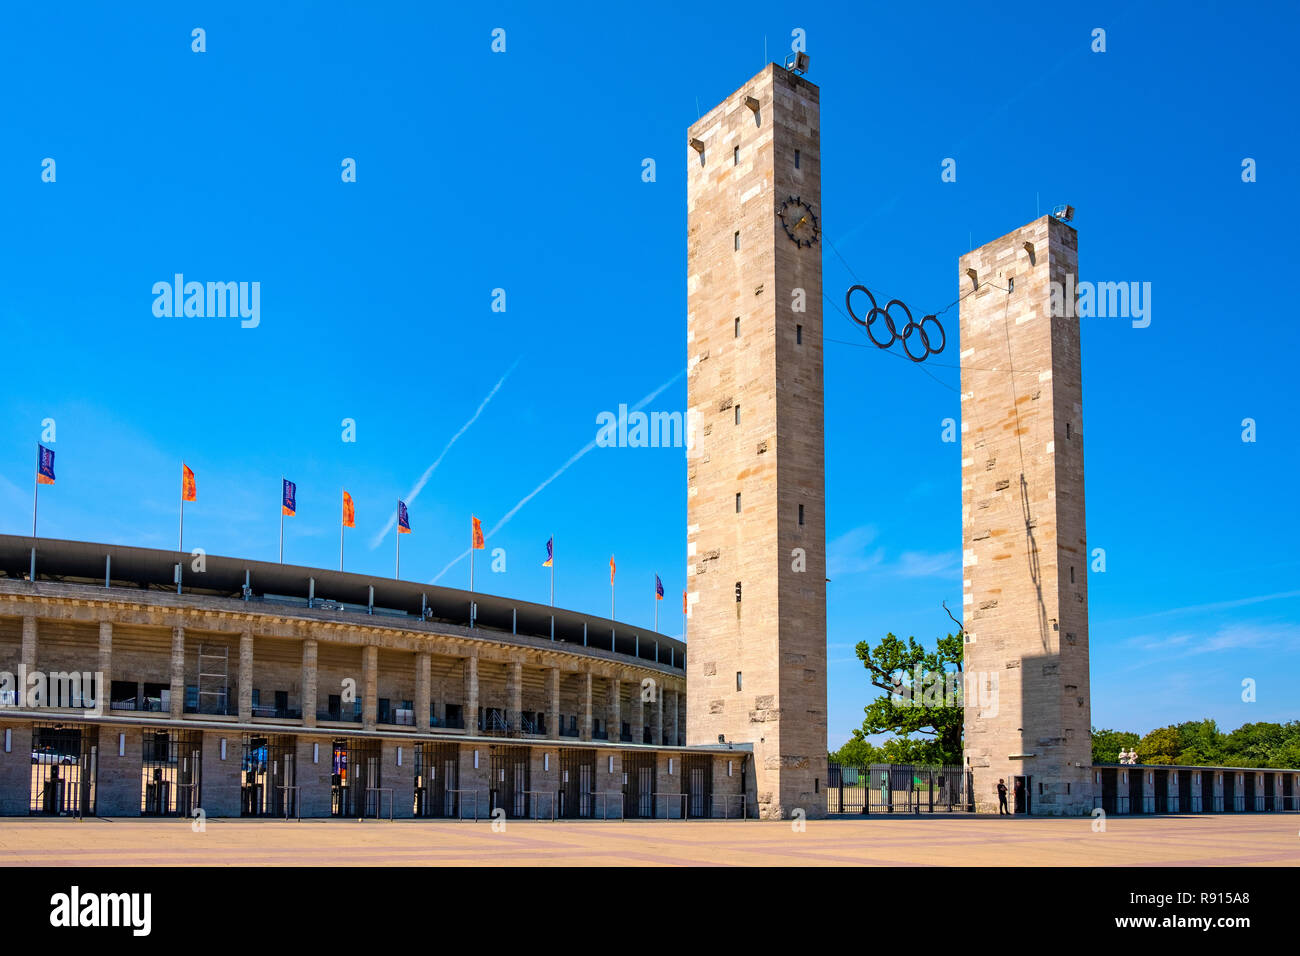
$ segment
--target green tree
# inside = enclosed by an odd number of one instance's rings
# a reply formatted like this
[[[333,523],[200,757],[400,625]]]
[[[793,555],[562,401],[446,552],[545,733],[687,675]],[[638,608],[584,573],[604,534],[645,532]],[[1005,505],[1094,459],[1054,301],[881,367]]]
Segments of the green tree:
[[[844,743],[840,749],[828,755],[830,761],[844,765],[855,766],[865,766],[875,763],[889,762],[884,758],[882,750],[868,741],[862,731],[855,729],[852,738]]]
[[[1117,764],[1119,760],[1118,756],[1120,751],[1135,748],[1139,742],[1139,736],[1135,733],[1093,728],[1092,733],[1092,760],[1094,764]]]
[[[1197,721],[1186,721],[1175,726],[1179,736],[1179,754],[1175,762],[1184,765],[1214,765],[1222,762],[1222,756],[1225,737],[1219,730],[1216,722],[1210,719]]]
[[[964,714],[962,703],[962,662],[963,640],[960,632],[938,639],[934,650],[928,650],[911,637],[905,642],[889,632],[873,649],[865,640],[857,644],[856,653],[867,671],[869,682],[883,693],[864,708],[865,718],[861,731],[854,731],[855,738],[884,733],[895,734],[880,749],[885,756],[884,762],[961,764]]]
[[[1182,750],[1180,736],[1175,725],[1152,730],[1138,742],[1136,749],[1139,764],[1164,765],[1174,764]]]

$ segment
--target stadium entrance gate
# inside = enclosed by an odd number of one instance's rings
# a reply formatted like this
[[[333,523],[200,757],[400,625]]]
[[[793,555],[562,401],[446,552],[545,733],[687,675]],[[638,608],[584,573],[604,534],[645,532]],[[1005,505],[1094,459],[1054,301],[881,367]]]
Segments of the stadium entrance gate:
[[[33,726],[29,814],[79,817],[95,814],[95,788],[98,728],[59,724]]]
[[[656,770],[657,763],[655,754],[638,751],[625,751],[621,757],[625,780],[623,787],[624,797],[624,811],[626,818],[655,818]]]
[[[456,743],[420,743],[415,748],[415,798],[414,813],[415,817],[452,818],[458,817],[459,811],[457,790],[459,786],[459,749]]]
[[[874,764],[866,766],[832,763],[829,767],[827,796],[829,813],[895,813],[974,812],[970,773],[955,765],[900,765]]]
[[[381,806],[380,791],[381,783],[379,742],[368,739],[335,739],[333,743],[331,801],[331,815],[337,817],[376,817],[380,815]]]
[[[142,816],[172,816],[189,817],[193,810],[201,806],[201,733],[196,731],[147,730],[143,734],[141,812]]]
[[[296,757],[296,738],[290,735],[259,735],[245,734],[243,740],[241,796],[241,816],[271,816],[288,818],[297,814]]]
[[[687,818],[701,817],[706,818],[711,817],[712,790],[712,757],[705,755],[686,755],[683,760],[683,782],[687,796]]]
[[[492,752],[490,767],[490,812],[503,807],[507,818],[525,819],[529,816],[530,800],[530,760],[529,749],[525,747],[498,747]]]
[[[593,814],[593,796],[595,773],[595,751],[566,748],[560,750],[561,782],[559,816],[567,818],[590,818]]]

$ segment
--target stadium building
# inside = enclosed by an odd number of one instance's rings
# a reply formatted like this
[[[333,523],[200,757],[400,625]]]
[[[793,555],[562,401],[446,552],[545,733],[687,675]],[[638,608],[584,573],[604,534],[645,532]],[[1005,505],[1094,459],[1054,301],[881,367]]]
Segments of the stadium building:
[[[484,817],[499,809],[508,817],[736,817],[754,791],[750,751],[740,746],[685,747],[685,645],[667,636],[595,616],[470,592],[362,575],[208,556],[202,573],[186,565],[178,587],[176,552],[40,539],[35,546],[35,579],[30,581],[33,539],[0,535],[0,723],[0,814],[215,816]]]

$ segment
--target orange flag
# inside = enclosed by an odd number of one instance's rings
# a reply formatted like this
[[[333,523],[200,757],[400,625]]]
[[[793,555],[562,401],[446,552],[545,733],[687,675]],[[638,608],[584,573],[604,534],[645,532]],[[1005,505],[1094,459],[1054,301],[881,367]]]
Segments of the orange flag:
[[[342,493],[342,516],[343,526],[347,528],[355,528],[355,518],[354,503],[349,493],[344,490]]]
[[[615,576],[615,561],[614,556],[611,555],[610,562],[610,581],[612,586],[614,584]]]
[[[683,606],[682,604],[684,614],[688,613],[688,606],[687,593],[684,589],[683,594]]]
[[[194,472],[183,463],[182,482],[182,500],[192,502],[197,500],[197,494],[195,477]]]
[[[472,549],[485,549],[485,541],[480,522],[476,517],[472,516]]]

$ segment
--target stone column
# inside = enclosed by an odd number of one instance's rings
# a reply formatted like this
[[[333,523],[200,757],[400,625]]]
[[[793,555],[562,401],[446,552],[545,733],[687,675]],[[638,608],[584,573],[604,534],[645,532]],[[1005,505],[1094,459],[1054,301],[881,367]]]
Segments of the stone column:
[[[632,683],[629,713],[630,730],[633,744],[642,744],[644,737],[645,716],[644,703],[641,685],[637,683]]]
[[[240,721],[247,723],[252,719],[253,671],[254,653],[254,641],[251,631],[245,631],[240,633],[238,673],[238,716]]]
[[[664,717],[665,691],[661,679],[655,678],[655,731],[653,743],[657,747],[663,745],[664,731]]]
[[[512,729],[517,733],[521,727],[522,701],[522,664],[518,662],[512,662],[508,665],[507,680],[507,689],[508,711],[507,720]]]
[[[172,629],[172,636],[170,670],[170,717],[177,720],[183,718],[184,708],[185,684],[185,636],[183,627],[177,626]]]
[[[608,727],[607,738],[612,743],[617,743],[621,738],[621,699],[622,681],[618,678],[610,678],[607,685],[608,700],[607,715]]]
[[[367,643],[362,650],[362,672],[363,702],[362,725],[364,730],[374,730],[377,722],[377,645]]]
[[[583,695],[582,708],[583,712],[580,737],[581,740],[588,741],[592,739],[592,706],[593,674],[588,671],[583,674]]]
[[[35,616],[23,616],[22,623],[21,654],[21,663],[28,674],[37,669],[37,625]],[[26,687],[18,688],[21,697],[26,695]]]
[[[464,723],[467,733],[473,734],[478,732],[479,689],[478,684],[478,656],[471,656],[464,659],[463,671],[464,679]]]
[[[419,731],[426,731],[430,728],[431,678],[431,655],[427,652],[418,652],[415,657],[416,668],[415,681],[415,719],[414,728]]]
[[[547,722],[548,736],[556,738],[560,737],[560,687],[561,673],[559,668],[550,668],[547,673]]]
[[[98,664],[99,682],[96,703],[103,713],[108,713],[111,707],[112,655],[112,641],[113,625],[111,621],[100,621],[99,629]]]
[[[316,639],[307,638],[302,643],[301,703],[303,727],[316,727],[317,698],[318,646]]]
[[[670,733],[671,737],[670,744],[677,747],[680,737],[680,730],[679,726],[680,716],[680,692],[675,689],[672,693],[672,707]]]

